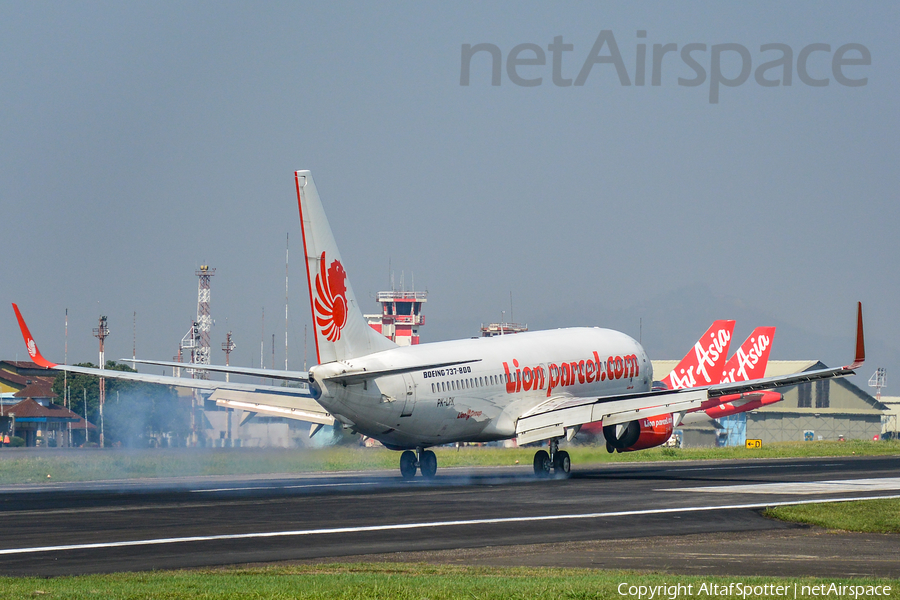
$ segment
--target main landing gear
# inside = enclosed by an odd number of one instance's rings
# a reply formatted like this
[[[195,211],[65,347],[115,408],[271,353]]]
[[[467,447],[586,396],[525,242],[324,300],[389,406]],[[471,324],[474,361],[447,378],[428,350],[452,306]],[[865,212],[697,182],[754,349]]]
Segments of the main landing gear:
[[[434,452],[418,446],[415,453],[409,450],[404,451],[400,457],[400,470],[401,474],[404,479],[412,479],[416,474],[418,469],[425,479],[431,479],[436,475],[437,465],[437,460]]]
[[[558,439],[555,438],[550,440],[549,449],[549,453],[542,449],[535,453],[533,466],[535,475],[540,478],[549,478],[552,470],[556,477],[568,477],[570,472],[571,464],[568,452],[558,450]]]

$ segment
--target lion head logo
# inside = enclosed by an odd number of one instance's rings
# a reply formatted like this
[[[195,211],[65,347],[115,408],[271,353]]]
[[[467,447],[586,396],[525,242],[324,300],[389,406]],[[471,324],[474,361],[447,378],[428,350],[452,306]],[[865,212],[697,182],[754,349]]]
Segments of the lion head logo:
[[[29,339],[27,345],[27,349],[29,354],[33,359],[37,354],[37,350],[36,345],[33,339]]]
[[[321,333],[331,342],[335,342],[340,339],[341,331],[347,322],[348,312],[348,306],[346,296],[346,274],[342,265],[338,260],[332,261],[325,272],[324,267],[326,261],[325,252],[322,252],[320,259],[320,269],[315,279],[316,295],[314,302],[317,324]]]

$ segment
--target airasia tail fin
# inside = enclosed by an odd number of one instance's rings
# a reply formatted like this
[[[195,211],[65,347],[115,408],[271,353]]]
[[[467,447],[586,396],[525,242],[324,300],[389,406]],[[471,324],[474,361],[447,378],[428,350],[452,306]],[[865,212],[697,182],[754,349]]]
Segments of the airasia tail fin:
[[[720,382],[735,324],[734,320],[716,320],[673,370],[662,380],[669,389],[678,389],[709,385]]]
[[[318,364],[349,359],[396,347],[395,344],[368,326],[359,306],[346,273],[335,241],[310,171],[295,171],[295,179],[302,230],[309,292],[315,336]]]
[[[719,383],[747,381],[764,378],[776,327],[757,327],[726,363]]]

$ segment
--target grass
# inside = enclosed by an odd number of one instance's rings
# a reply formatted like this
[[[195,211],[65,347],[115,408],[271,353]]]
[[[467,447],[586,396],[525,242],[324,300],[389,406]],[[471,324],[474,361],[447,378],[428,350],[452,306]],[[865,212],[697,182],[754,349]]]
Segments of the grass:
[[[876,533],[900,533],[900,499],[874,499],[876,500],[784,506],[766,509],[763,514],[768,517],[791,522],[805,523],[833,530]]]
[[[0,484],[196,476],[262,474],[360,470],[397,469],[399,454],[382,448],[332,447],[323,449],[288,450],[284,449],[159,449],[153,450],[85,449],[0,450]],[[900,455],[900,441],[866,441],[826,442],[771,443],[756,451],[740,447],[680,449],[660,447],[637,452],[608,454],[603,446],[573,446],[568,448],[574,465],[643,461],[769,458],[839,456]],[[512,448],[466,447],[459,450],[452,448],[436,448],[439,467],[531,465],[535,448]]]
[[[619,593],[619,586],[654,586],[691,585],[690,594],[681,593],[678,597],[736,597],[735,591],[730,594],[702,593],[700,586],[739,584],[746,586],[783,585],[792,590],[787,594],[767,594],[745,593],[743,597],[764,598],[794,597],[793,588],[797,584],[798,598],[820,597],[824,594],[804,593],[804,586],[835,583],[839,585],[862,586],[863,591],[853,597],[875,597],[864,592],[866,586],[892,586],[886,598],[900,598],[899,582],[885,579],[855,579],[833,580],[807,578],[679,576],[579,569],[522,568],[496,568],[418,564],[331,564],[250,568],[238,568],[47,578],[0,578],[0,587],[5,598],[31,597],[76,599],[91,598],[237,599],[256,598],[436,600],[449,599],[531,599],[535,598],[586,599],[637,598]],[[654,598],[671,598],[657,593]],[[846,592],[836,597],[852,597]]]

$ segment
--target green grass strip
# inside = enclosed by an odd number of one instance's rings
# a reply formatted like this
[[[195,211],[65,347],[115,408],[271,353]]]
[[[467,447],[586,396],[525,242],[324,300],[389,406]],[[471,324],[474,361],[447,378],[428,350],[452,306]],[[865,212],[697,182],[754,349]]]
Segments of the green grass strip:
[[[791,522],[804,523],[834,530],[875,533],[900,533],[900,499],[878,499],[874,500],[832,503],[793,505],[766,509],[763,514],[768,517]]]
[[[0,578],[0,588],[5,598],[106,599],[350,599],[443,600],[443,599],[612,599],[637,598],[639,587],[666,586],[658,589],[655,598],[823,598],[822,589],[845,586],[844,593],[830,596],[839,598],[875,597],[869,589],[888,593],[877,598],[900,598],[898,580],[860,578],[860,579],[775,578],[775,577],[701,577],[553,568],[486,568],[487,567],[429,565],[429,564],[330,564],[235,569],[134,573],[38,579],[38,578]]]

